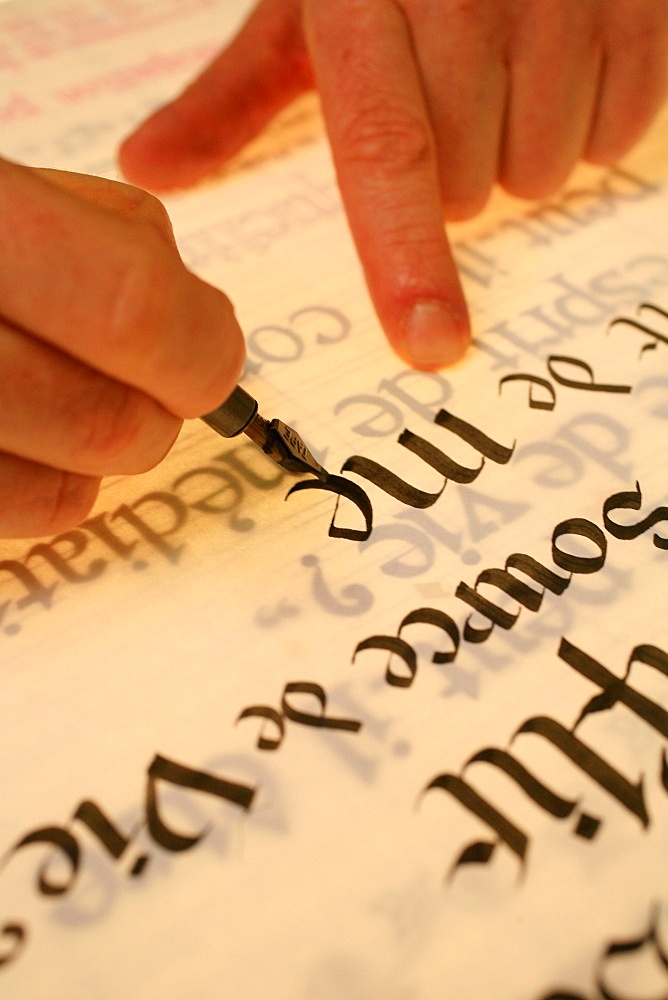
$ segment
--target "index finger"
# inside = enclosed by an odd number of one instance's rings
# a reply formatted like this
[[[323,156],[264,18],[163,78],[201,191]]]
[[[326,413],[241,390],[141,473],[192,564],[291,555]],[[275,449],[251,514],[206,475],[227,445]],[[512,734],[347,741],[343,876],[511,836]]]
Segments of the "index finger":
[[[119,212],[73,192],[30,169],[0,159],[0,229],[6,245],[6,264],[0,270],[0,312],[9,322],[114,379],[143,391],[179,417],[197,416],[219,405],[233,390],[243,362],[243,338],[228,299],[220,292],[186,270],[174,245],[165,237],[164,225],[151,224],[150,216],[165,212],[156,200],[136,192],[154,207],[142,212]]]
[[[463,355],[471,337],[465,300],[444,230],[435,145],[408,25],[398,5],[390,0],[332,0],[308,0],[305,6],[305,25],[343,200],[376,310],[394,349],[410,364],[429,369],[453,362]]]

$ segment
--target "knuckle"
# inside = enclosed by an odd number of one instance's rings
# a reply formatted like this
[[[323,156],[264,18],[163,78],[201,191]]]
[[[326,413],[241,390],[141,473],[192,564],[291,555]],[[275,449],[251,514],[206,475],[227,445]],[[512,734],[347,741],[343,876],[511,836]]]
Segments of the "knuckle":
[[[92,474],[131,473],[144,471],[156,464],[165,453],[178,426],[178,420],[172,417],[150,398],[131,387],[94,375],[80,393],[73,396],[63,417],[64,425],[69,428],[69,466],[81,472]]]
[[[132,221],[133,231],[117,273],[111,302],[106,334],[108,349],[122,356],[151,353],[158,347],[171,312],[175,287],[178,282],[172,259],[165,244],[153,226],[144,220]]]
[[[190,300],[193,307],[187,323],[187,335],[191,344],[197,344],[197,352],[191,351],[190,398],[187,404],[183,401],[175,411],[182,417],[198,416],[219,405],[232,391],[241,374],[245,356],[244,340],[231,302],[221,290],[202,282],[197,276],[190,275]]]
[[[37,498],[31,513],[31,530],[41,535],[51,535],[77,526],[86,518],[94,504],[97,497],[99,486],[99,479],[63,471],[56,473],[56,479],[49,490]]]
[[[132,217],[146,226],[151,227],[161,240],[165,242],[171,249],[176,249],[176,243],[170,218],[166,208],[157,197],[139,188],[131,188],[135,194],[136,200],[133,206]]]
[[[339,155],[348,165],[359,166],[392,176],[423,168],[432,162],[434,155],[433,137],[427,122],[406,110],[393,108],[388,103],[379,101],[361,103],[358,112],[343,126],[339,147]]]

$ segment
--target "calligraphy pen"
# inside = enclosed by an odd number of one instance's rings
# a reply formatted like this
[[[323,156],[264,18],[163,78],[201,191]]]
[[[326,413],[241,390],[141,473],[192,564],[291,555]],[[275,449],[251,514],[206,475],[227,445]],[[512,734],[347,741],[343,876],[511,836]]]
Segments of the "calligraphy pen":
[[[227,400],[218,407],[200,418],[225,438],[233,437],[243,432],[270,458],[287,471],[297,475],[311,472],[323,482],[328,480],[328,474],[311,453],[298,433],[282,421],[275,418],[269,422],[258,413],[258,401],[238,385]]]

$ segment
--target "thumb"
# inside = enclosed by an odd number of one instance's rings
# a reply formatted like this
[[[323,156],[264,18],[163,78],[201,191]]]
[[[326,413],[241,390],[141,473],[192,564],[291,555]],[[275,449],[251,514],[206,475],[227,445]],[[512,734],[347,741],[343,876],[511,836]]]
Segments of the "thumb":
[[[312,85],[311,69],[303,41],[300,0],[261,0],[236,37],[180,96],[157,111],[123,142],[119,155],[122,170],[130,181],[144,188],[163,190],[189,185],[217,169],[260,132],[278,112]]]

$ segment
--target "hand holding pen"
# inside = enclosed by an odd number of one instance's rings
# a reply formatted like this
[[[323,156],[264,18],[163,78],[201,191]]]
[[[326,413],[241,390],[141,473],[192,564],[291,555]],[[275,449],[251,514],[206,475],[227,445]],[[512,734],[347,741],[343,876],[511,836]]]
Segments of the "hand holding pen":
[[[184,417],[196,417],[215,408],[234,391],[244,360],[243,338],[226,295],[189,273],[180,259],[164,208],[155,198],[129,186],[82,175],[35,170],[0,160],[0,228],[3,260],[0,277],[0,537],[26,537],[56,533],[77,525],[90,511],[103,475],[144,472],[162,459],[175,440]]]
[[[668,81],[668,0],[260,0],[238,36],[180,98],[155,115],[126,142],[120,157],[129,178],[159,190],[192,182],[229,159],[295,96],[312,86],[319,88],[343,198],[378,315],[393,348],[408,362],[428,370],[460,357],[471,338],[466,306],[442,221],[478,212],[495,181],[521,197],[541,197],[557,189],[579,157],[603,164],[615,162],[640,136],[664,100]],[[46,535],[77,525],[90,510],[103,475],[148,470],[169,450],[184,417],[210,414],[233,394],[243,362],[243,339],[228,298],[187,271],[180,259],[162,205],[139,190],[89,177],[31,169],[0,161],[0,361],[3,379],[0,412],[0,537]],[[325,475],[303,460],[303,444],[287,427],[255,417],[244,431],[285,467]],[[225,403],[221,433],[230,431]]]

